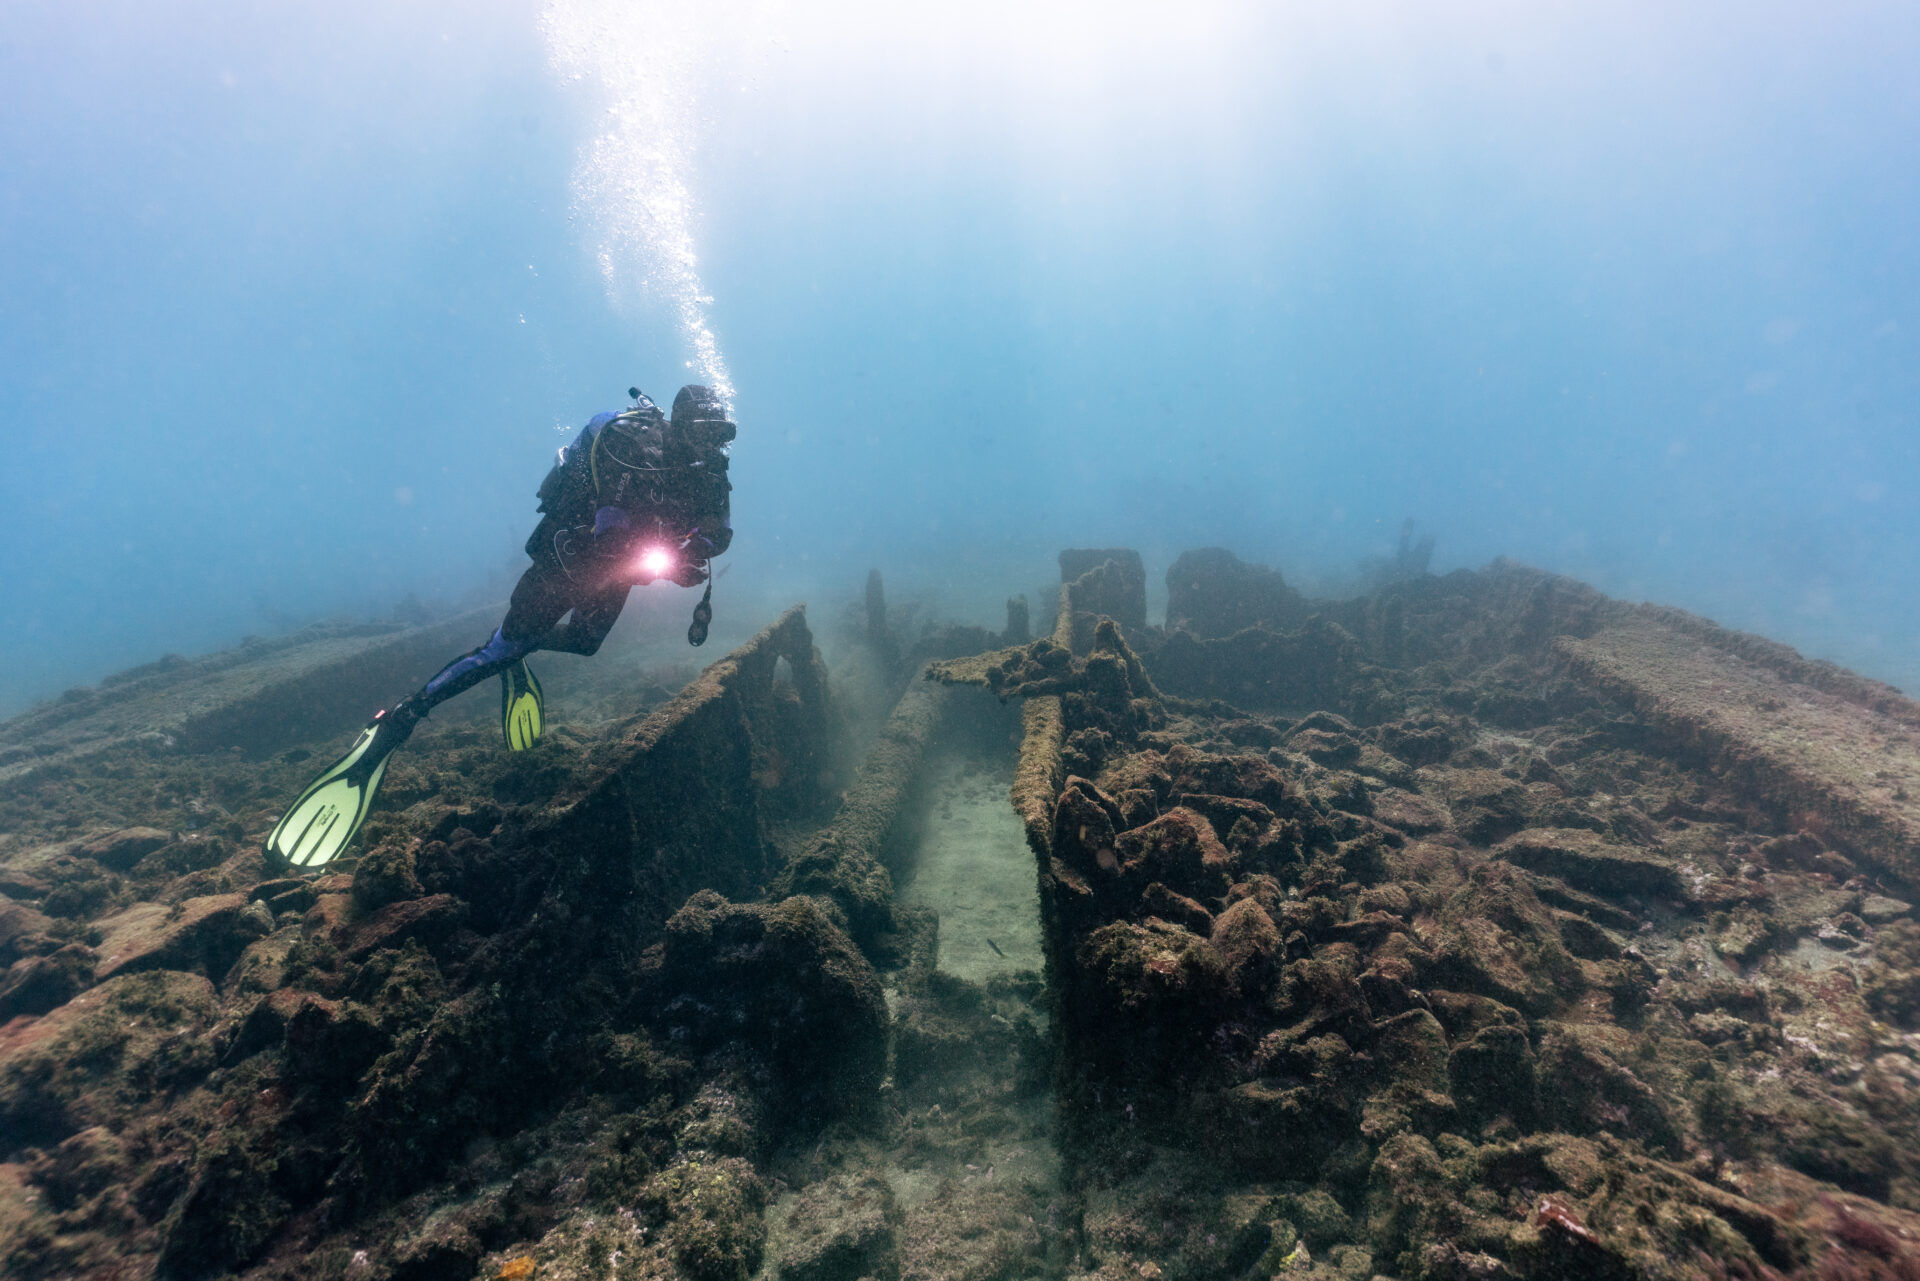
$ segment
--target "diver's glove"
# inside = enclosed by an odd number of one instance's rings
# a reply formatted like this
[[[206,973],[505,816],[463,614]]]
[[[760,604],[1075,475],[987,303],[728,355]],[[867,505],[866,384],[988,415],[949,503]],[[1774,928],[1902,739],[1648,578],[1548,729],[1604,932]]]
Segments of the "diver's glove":
[[[677,564],[666,576],[681,587],[691,588],[708,580],[709,575],[706,561],[687,560]]]

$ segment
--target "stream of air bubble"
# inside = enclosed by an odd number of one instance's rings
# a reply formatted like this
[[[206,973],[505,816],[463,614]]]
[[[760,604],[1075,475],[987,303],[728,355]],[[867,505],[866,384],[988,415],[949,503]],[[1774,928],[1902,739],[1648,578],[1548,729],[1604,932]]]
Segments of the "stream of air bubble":
[[[581,148],[572,184],[573,212],[588,236],[611,301],[620,308],[641,300],[669,308],[687,346],[689,369],[729,403],[736,393],[708,315],[712,300],[701,283],[695,237],[697,206],[688,178],[697,145],[700,69],[707,64],[702,28],[655,5],[619,3],[615,0],[554,0],[544,9],[543,26],[552,66],[564,83],[593,97],[593,125]]]

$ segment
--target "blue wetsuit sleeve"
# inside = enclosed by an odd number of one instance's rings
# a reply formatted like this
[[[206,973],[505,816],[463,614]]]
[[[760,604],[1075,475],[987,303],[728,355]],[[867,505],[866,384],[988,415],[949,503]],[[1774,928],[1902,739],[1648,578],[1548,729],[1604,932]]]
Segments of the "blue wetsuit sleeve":
[[[569,458],[584,458],[597,432],[616,416],[610,413],[601,413],[592,417],[565,452]]]
[[[599,538],[610,533],[627,531],[632,524],[627,513],[618,506],[600,506],[595,513],[594,537]]]

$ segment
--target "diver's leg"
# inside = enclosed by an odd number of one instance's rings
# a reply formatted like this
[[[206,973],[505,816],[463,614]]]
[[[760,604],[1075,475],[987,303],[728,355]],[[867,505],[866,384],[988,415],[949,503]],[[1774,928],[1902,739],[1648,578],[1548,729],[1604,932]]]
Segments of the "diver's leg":
[[[437,705],[498,674],[539,647],[541,638],[573,604],[573,585],[557,568],[538,561],[524,572],[514,589],[505,620],[486,643],[452,661],[419,689],[386,714],[403,740],[416,723]]]
[[[621,613],[630,590],[630,585],[622,583],[583,596],[573,604],[571,617],[564,626],[554,627],[540,642],[538,648],[587,656],[595,654]]]

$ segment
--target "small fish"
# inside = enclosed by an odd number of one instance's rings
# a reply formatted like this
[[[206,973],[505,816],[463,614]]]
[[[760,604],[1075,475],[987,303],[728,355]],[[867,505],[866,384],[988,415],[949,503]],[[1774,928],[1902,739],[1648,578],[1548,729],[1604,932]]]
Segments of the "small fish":
[[[985,941],[988,947],[993,950],[995,954],[1004,958],[1005,954],[999,946],[990,938],[986,938]]]

